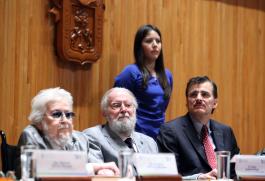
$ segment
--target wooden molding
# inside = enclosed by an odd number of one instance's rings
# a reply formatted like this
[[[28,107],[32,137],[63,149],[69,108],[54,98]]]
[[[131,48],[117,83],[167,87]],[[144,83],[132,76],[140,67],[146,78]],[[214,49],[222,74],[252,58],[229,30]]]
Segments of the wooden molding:
[[[93,63],[97,61],[100,57],[102,52],[103,32],[103,23],[105,4],[104,6],[103,0],[50,0],[52,6],[49,12],[54,15],[54,19],[56,23],[56,44],[57,52],[60,58],[64,60],[73,61],[78,62],[82,64],[89,63]]]

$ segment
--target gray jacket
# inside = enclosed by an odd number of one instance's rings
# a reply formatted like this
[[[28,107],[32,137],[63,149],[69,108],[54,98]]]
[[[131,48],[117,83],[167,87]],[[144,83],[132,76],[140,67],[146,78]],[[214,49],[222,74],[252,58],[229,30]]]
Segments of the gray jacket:
[[[28,125],[23,131],[19,139],[17,147],[18,146],[19,147],[23,145],[35,145],[39,148],[37,149],[52,149],[50,142],[45,138],[44,134],[33,125]],[[77,131],[74,130],[72,133],[72,142],[66,145],[63,149],[63,150],[67,150],[84,151],[88,153],[89,149],[89,142],[87,136],[81,132]]]
[[[46,150],[47,149],[52,149],[50,142],[47,140],[43,133],[39,130],[33,125],[28,125],[23,131],[21,135],[20,136],[17,146],[19,148],[23,145],[36,145],[38,149],[42,149]],[[84,133],[77,131],[73,131],[72,134],[72,142],[66,145],[63,149],[64,150],[79,151],[84,151],[87,153],[88,157],[88,162],[91,162],[89,156],[89,145],[94,143],[89,143],[88,138]],[[20,160],[20,151],[18,151],[16,155],[16,174],[19,179],[21,175]]]
[[[104,124],[106,125],[100,125],[90,128],[87,129],[83,131],[89,138],[90,142],[93,142],[93,145],[97,145],[94,148],[90,147],[90,158],[91,158],[93,162],[109,162],[114,161],[118,166],[118,155],[120,150],[129,150],[129,149],[126,144],[122,141],[122,139],[109,128],[108,124]],[[133,140],[136,146],[139,153],[158,153],[158,148],[156,143],[152,138],[141,133],[135,132],[133,132],[131,137]]]

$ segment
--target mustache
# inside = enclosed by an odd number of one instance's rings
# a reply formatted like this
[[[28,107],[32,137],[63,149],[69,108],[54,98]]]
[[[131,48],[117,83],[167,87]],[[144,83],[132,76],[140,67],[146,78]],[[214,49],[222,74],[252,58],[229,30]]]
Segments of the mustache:
[[[61,124],[58,126],[58,130],[62,129],[66,129],[70,128],[70,125],[68,124]]]
[[[116,119],[118,120],[122,120],[126,119],[127,120],[131,120],[132,117],[128,116],[120,116]]]
[[[204,106],[204,105],[202,101],[196,101],[194,104],[194,106]]]

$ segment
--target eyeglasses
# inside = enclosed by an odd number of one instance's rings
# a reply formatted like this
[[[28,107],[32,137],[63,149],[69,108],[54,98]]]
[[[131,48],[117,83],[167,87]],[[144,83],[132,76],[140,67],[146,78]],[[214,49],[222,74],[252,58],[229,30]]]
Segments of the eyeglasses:
[[[53,112],[49,115],[53,118],[56,119],[61,118],[59,119],[63,119],[63,117],[64,117],[69,120],[74,118],[75,117],[75,113],[73,112],[68,112],[57,111]]]
[[[134,107],[135,106],[131,103],[127,103],[117,102],[113,102],[115,103],[111,103],[110,106],[113,110],[118,110],[122,108],[122,106],[123,104],[125,108],[130,109]]]

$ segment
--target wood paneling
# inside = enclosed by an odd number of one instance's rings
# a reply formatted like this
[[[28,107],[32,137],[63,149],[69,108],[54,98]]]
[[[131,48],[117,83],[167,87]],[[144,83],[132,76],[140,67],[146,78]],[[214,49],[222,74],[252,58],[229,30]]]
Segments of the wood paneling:
[[[102,57],[94,64],[82,66],[76,63],[62,61],[57,58],[54,47],[54,25],[52,19],[48,13],[49,3],[45,0],[0,0],[0,88],[0,128],[7,132],[8,142],[15,144],[23,128],[28,124],[27,117],[29,113],[31,99],[40,89],[59,86],[69,90],[75,98],[75,111],[77,115],[75,122],[75,129],[79,130],[105,122],[101,116],[99,108],[100,99],[103,93],[113,85],[114,77],[128,64],[133,62],[133,54],[132,50],[135,32],[140,25],[147,23],[156,24],[160,29],[163,37],[163,49],[165,57],[165,64],[174,75],[174,85],[173,94],[167,112],[167,120],[170,120],[186,112],[184,92],[187,80],[192,76],[201,75],[206,75],[215,80],[219,88],[219,105],[213,117],[233,127],[242,153],[251,154],[265,146],[263,113],[265,105],[265,98],[264,94],[265,84],[265,0],[136,0],[105,0],[105,6],[103,52]]]

